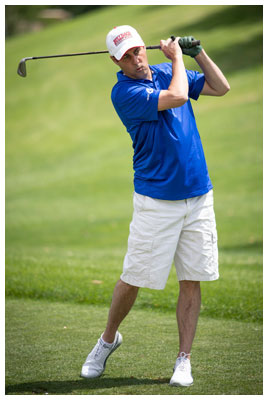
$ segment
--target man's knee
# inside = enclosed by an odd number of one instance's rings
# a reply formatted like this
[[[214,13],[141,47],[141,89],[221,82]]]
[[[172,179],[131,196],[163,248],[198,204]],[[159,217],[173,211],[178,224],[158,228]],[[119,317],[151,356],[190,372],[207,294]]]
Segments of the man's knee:
[[[179,280],[180,287],[200,287],[200,281],[183,280],[182,280],[180,282]]]
[[[137,292],[139,288],[140,287],[134,286],[125,282],[120,279],[119,279],[116,285],[116,286],[121,288],[125,290],[126,291],[133,292]]]
[[[179,281],[180,288],[180,292],[182,292],[186,294],[190,294],[198,291],[199,293],[200,289],[200,281],[189,281],[183,280],[185,281]]]

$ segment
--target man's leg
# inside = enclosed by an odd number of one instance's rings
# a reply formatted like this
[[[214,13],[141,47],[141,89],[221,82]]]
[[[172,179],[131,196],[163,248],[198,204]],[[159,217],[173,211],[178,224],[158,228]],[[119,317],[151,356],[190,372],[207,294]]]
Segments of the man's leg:
[[[139,287],[133,286],[128,284],[124,282],[120,279],[117,283],[114,290],[112,301],[108,317],[108,320],[106,328],[102,336],[103,340],[108,343],[112,343],[114,340],[116,332],[120,324],[129,312],[133,305],[136,299],[138,293]]]
[[[197,323],[200,310],[201,302],[201,295],[200,282],[196,281],[180,281],[180,290],[177,307],[177,318],[179,333],[179,354],[182,352],[186,353],[188,358],[190,358],[189,352],[190,353],[196,330]]]
[[[179,350],[178,357],[175,364],[173,375],[169,383],[174,386],[189,386],[193,384],[193,378],[191,373],[190,354],[191,349],[196,330],[197,323],[200,310],[201,300],[200,281],[188,281],[180,281],[180,290],[177,307],[177,318],[179,333]]]
[[[114,291],[107,324],[105,331],[93,349],[88,355],[86,360],[82,367],[81,376],[85,378],[95,378],[100,376],[104,372],[107,359],[122,343],[122,335],[117,330],[120,324],[129,312],[135,301],[139,287],[129,285],[121,280],[119,280],[116,285]]]

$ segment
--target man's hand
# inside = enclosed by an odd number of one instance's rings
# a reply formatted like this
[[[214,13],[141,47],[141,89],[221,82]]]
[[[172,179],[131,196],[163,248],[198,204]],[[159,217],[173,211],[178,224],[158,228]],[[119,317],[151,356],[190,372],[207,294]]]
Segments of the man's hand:
[[[160,43],[161,49],[167,58],[173,61],[174,58],[178,57],[182,57],[182,51],[178,43],[178,42],[180,39],[178,36],[174,41],[170,38],[166,40],[161,40]]]
[[[181,44],[183,54],[188,55],[194,58],[195,57],[201,52],[203,46],[199,45],[192,47],[192,41],[194,41],[196,39],[192,36],[188,36],[186,37],[181,37],[179,40],[180,46]]]

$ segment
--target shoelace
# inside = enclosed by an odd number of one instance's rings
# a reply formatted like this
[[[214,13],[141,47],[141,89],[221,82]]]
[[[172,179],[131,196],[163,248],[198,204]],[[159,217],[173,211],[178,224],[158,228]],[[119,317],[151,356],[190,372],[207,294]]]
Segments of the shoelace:
[[[178,358],[180,362],[178,366],[178,367],[180,370],[184,370],[186,366],[186,362],[188,362],[188,360],[187,355],[188,357],[191,353],[188,354],[184,352],[182,352],[180,353]]]
[[[106,350],[109,349],[110,349],[110,347],[104,344],[101,339],[99,339],[98,344],[98,346],[94,355],[94,359],[97,359],[99,356],[101,352],[102,351],[106,349]]]
[[[97,359],[99,356],[100,350],[101,352],[102,345],[99,339],[98,344],[98,346],[94,355],[94,359]]]

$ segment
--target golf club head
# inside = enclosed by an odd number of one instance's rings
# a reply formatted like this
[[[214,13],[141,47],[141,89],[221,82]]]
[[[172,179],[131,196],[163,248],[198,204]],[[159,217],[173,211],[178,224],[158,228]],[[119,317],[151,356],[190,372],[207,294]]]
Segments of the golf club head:
[[[26,77],[27,73],[26,75],[26,58],[23,58],[19,63],[18,67],[17,72],[21,77]]]

